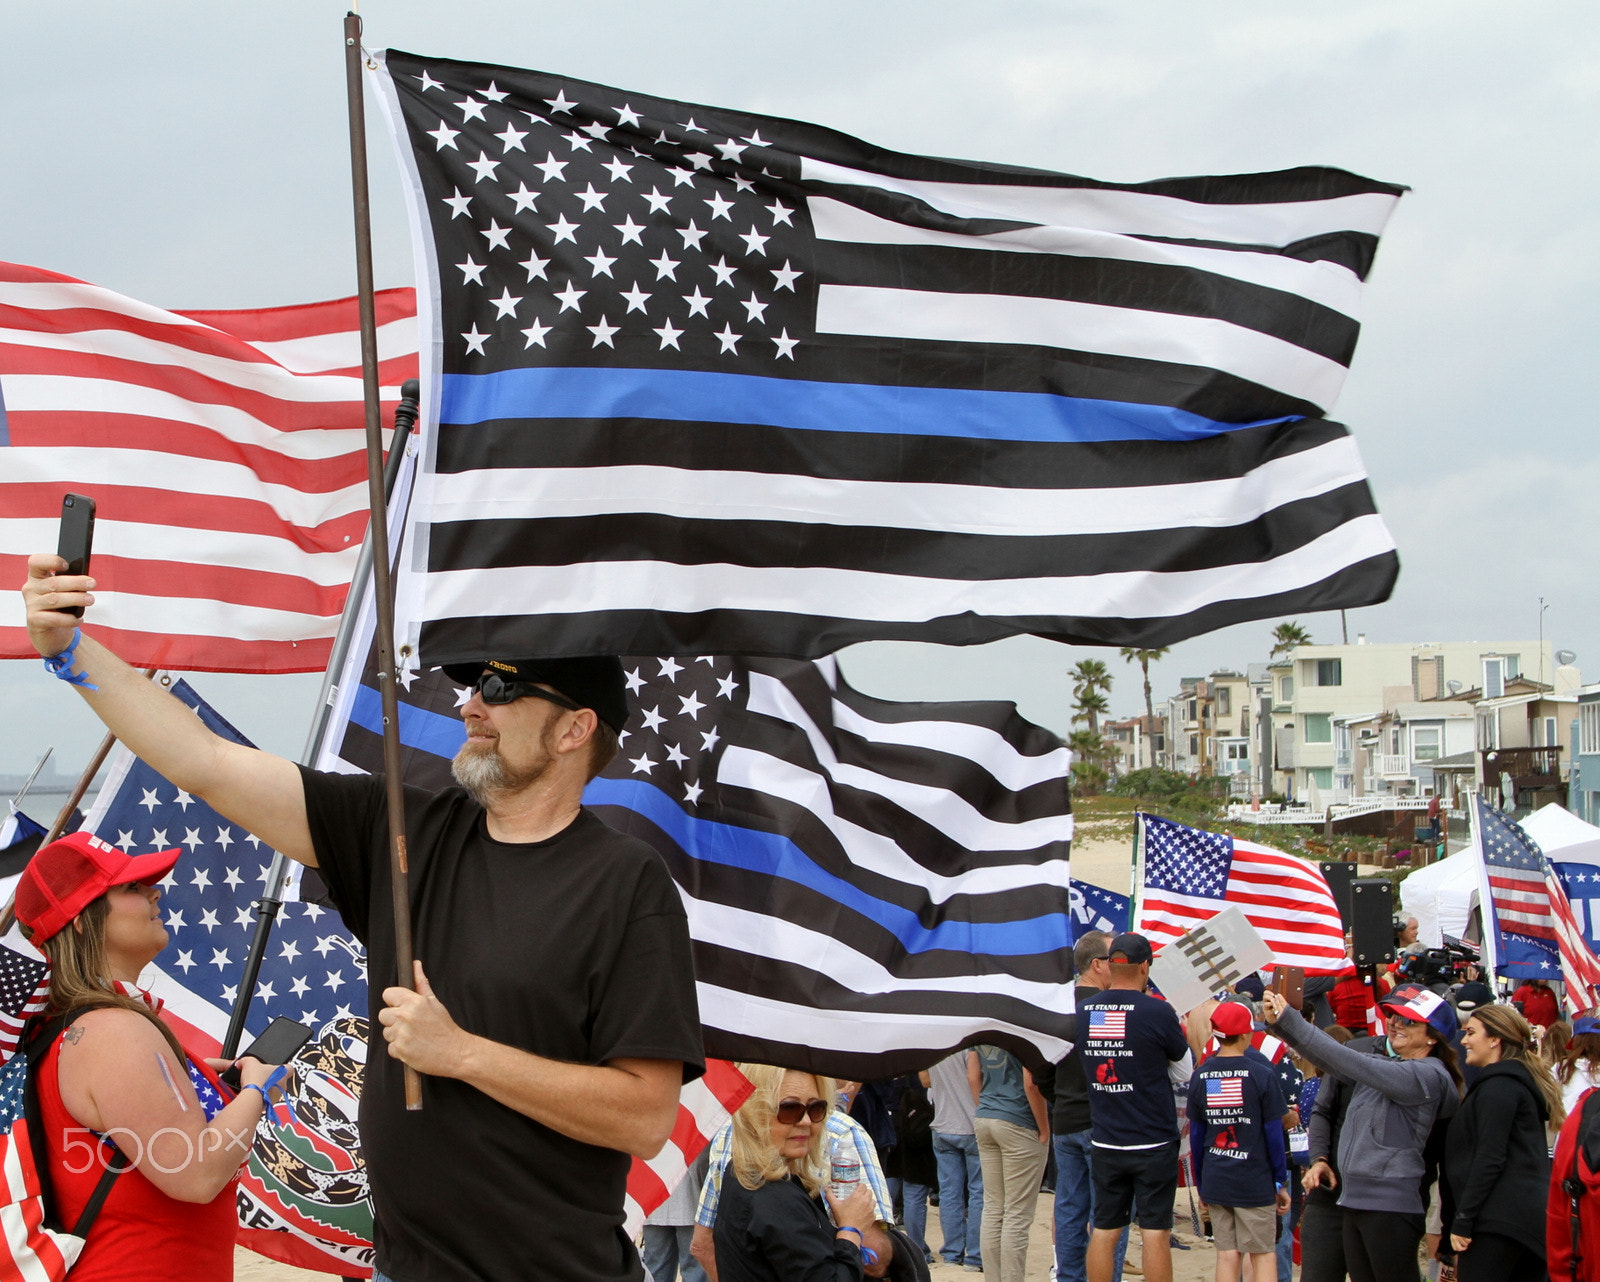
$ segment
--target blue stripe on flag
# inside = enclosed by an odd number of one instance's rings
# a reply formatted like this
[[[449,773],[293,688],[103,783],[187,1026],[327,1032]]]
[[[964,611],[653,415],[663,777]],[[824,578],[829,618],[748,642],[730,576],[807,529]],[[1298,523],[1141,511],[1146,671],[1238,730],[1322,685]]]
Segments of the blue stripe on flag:
[[[1226,423],[1165,406],[1065,397],[1051,394],[850,384],[680,370],[601,368],[520,368],[479,375],[444,375],[441,422],[469,424],[501,419],[630,417],[684,421],[763,424],[782,428],[1064,443],[1128,440],[1193,440],[1291,418],[1268,419],[1253,423]]]
[[[638,780],[619,780],[600,777],[590,782],[583,795],[587,805],[613,805],[634,811],[659,827],[692,858],[788,880],[823,894],[891,931],[910,954],[946,950],[994,956],[1030,955],[1070,947],[1070,920],[1066,912],[1002,923],[943,922],[929,929],[910,910],[875,898],[823,869],[787,837],[692,817],[658,787]]]
[[[453,758],[465,739],[465,725],[458,717],[446,716],[400,702],[398,709],[400,722],[400,739],[403,746],[429,752],[447,759]],[[353,699],[350,717],[351,722],[377,735],[383,734],[382,703],[380,693],[363,685]]]

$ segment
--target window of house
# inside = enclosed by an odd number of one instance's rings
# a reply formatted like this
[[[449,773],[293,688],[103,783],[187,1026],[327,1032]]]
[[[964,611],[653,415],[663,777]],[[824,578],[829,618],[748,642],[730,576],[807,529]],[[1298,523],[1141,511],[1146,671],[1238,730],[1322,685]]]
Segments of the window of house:
[[[1316,674],[1318,686],[1342,686],[1342,660],[1336,658],[1316,660]]]
[[[1579,713],[1580,738],[1579,751],[1585,754],[1600,753],[1600,702],[1580,704]]]
[[[1243,761],[1248,760],[1248,744],[1240,742],[1231,742],[1226,745],[1226,758],[1230,761]]]
[[[1331,714],[1323,713],[1317,714],[1305,714],[1304,719],[1304,741],[1308,744],[1327,744],[1332,742]]]
[[[1191,734],[1189,737],[1189,748],[1188,753],[1191,758],[1199,757],[1199,736]]]
[[[1535,746],[1553,747],[1558,745],[1557,730],[1557,721],[1555,717],[1535,718],[1534,732]]]
[[[1217,710],[1219,717],[1226,717],[1231,715],[1231,687],[1221,687],[1217,693]]]
[[[1165,751],[1164,733],[1157,733],[1152,736],[1154,750],[1158,752]]]
[[[1388,734],[1388,742],[1387,751],[1389,755],[1399,755],[1401,748],[1401,731],[1399,727],[1390,727]]]
[[[1280,702],[1288,702],[1292,700],[1294,695],[1294,681],[1292,676],[1287,675],[1280,678]]]
[[[1326,791],[1332,789],[1332,767],[1319,767],[1307,769],[1308,779],[1316,784],[1319,789]]]
[[[1505,694],[1506,662],[1504,658],[1497,656],[1483,659],[1483,693],[1485,698],[1499,698]]]
[[[1437,726],[1412,726],[1412,759],[1419,762],[1437,760],[1440,755],[1442,728]]]
[[[1498,723],[1498,713],[1492,711],[1479,714],[1477,718],[1477,736],[1479,749],[1485,751],[1497,750],[1499,746]]]

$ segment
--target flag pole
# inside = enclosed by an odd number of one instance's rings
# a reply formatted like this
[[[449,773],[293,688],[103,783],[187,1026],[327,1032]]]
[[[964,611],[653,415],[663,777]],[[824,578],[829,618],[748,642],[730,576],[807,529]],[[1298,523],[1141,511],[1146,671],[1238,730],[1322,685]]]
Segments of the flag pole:
[[[256,982],[270,937],[284,904],[284,891],[291,869],[289,859],[275,851],[261,898],[253,905],[258,921],[247,955],[221,1053],[224,1058],[232,1058],[237,1054],[253,999]],[[370,528],[362,545],[301,760],[304,765],[315,766],[329,720],[334,687],[359,624],[363,591],[372,563],[372,539]],[[412,378],[402,383],[401,398],[394,415],[394,429],[384,475],[385,505],[391,499],[409,435],[417,419],[420,391],[418,381]]]
[[[362,76],[361,18],[351,11],[344,20],[345,56],[366,426],[371,543],[378,655],[377,678],[381,692],[390,861],[398,984],[414,988],[412,936],[393,637],[393,598],[385,497],[374,292]],[[407,1065],[404,1070],[406,1108],[413,1111],[422,1108],[420,1075]]]

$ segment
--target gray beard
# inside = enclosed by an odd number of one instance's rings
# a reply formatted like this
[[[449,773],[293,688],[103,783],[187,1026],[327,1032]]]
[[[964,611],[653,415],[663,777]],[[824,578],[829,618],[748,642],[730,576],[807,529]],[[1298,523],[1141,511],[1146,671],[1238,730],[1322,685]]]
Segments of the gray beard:
[[[529,786],[543,776],[551,763],[548,755],[526,773],[514,774],[495,745],[483,750],[473,750],[470,742],[461,747],[452,761],[452,774],[456,781],[483,809],[490,809],[493,801]]]

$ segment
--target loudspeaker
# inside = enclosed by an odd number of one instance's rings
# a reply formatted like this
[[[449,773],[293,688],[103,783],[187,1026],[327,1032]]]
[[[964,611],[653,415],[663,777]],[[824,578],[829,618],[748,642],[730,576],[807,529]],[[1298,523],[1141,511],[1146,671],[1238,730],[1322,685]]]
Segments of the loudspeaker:
[[[1351,899],[1350,886],[1357,874],[1357,864],[1352,862],[1323,861],[1318,865],[1332,893],[1338,907],[1344,930],[1349,931],[1351,927]]]
[[[1349,922],[1353,943],[1353,960],[1358,966],[1385,964],[1395,959],[1393,919],[1395,890],[1393,883],[1383,878],[1356,878],[1349,883],[1351,907]]]

